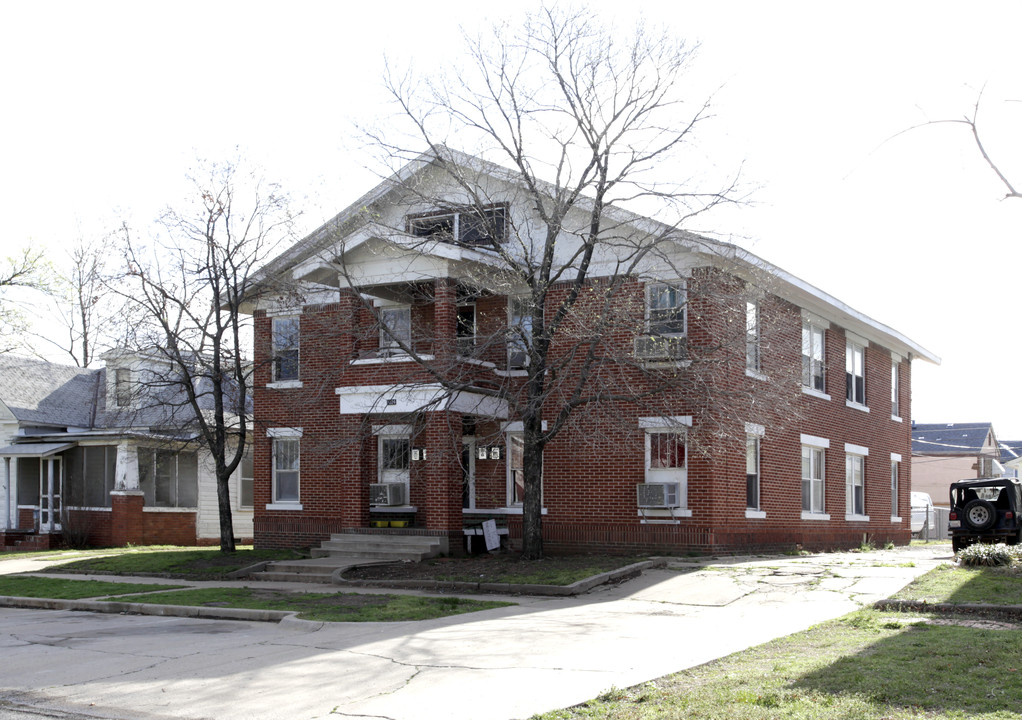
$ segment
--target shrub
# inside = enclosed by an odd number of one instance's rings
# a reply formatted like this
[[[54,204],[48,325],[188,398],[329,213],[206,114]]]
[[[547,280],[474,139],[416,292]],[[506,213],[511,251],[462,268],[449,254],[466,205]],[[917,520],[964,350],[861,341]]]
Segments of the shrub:
[[[1002,543],[992,544],[977,543],[960,550],[956,558],[961,566],[1011,566],[1018,556],[1017,550]]]

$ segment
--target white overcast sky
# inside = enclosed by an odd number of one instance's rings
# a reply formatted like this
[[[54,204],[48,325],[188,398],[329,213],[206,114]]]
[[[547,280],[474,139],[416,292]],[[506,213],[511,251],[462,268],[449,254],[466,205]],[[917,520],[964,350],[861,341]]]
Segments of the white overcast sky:
[[[615,26],[627,27],[639,14],[702,46],[690,76],[696,89],[720,88],[714,102],[716,117],[698,139],[715,171],[743,167],[744,182],[757,188],[748,207],[699,219],[699,227],[731,239],[918,342],[944,360],[940,368],[918,361],[913,366],[913,416],[918,422],[993,422],[1000,439],[1022,439],[1017,271],[1021,266],[1022,200],[1002,201],[1004,189],[982,162],[963,126],[937,124],[902,132],[929,120],[957,119],[970,111],[980,89],[985,88],[981,119],[993,154],[1022,183],[1022,24],[1022,2],[625,2],[587,2]],[[485,23],[516,17],[518,5],[461,1],[413,2],[59,2],[6,0],[0,4],[0,248],[5,254],[27,244],[48,248],[59,263],[63,247],[79,235],[100,237],[124,220],[142,225],[183,194],[183,177],[198,158],[228,158],[240,151],[296,197],[308,230],[349,204],[372,186],[366,157],[353,140],[352,123],[386,118],[379,87],[384,58],[425,71],[459,48],[459,24],[473,32]]]

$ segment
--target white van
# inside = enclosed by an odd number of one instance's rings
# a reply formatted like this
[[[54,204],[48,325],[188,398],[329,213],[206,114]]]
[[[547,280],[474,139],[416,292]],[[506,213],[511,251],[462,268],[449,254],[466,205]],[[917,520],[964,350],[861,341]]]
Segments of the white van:
[[[922,530],[928,519],[931,523],[934,521],[933,506],[931,498],[928,493],[918,492],[911,492],[911,534],[918,534]]]

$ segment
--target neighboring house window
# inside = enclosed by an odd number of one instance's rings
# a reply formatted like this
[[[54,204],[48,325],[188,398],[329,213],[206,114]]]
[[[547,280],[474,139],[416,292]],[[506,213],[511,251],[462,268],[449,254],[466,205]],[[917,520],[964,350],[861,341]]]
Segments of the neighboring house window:
[[[111,507],[110,493],[115,486],[117,446],[110,446],[81,446],[74,448],[67,453],[67,472],[64,499],[65,505],[85,507]]]
[[[508,365],[509,369],[522,369],[528,365],[532,336],[532,310],[528,298],[522,297],[510,297],[509,302]]]
[[[284,316],[272,318],[272,375],[273,381],[299,380],[300,317],[296,316]]]
[[[803,444],[801,449],[802,481],[802,512],[809,514],[824,514],[825,510],[825,449],[821,447]]]
[[[454,242],[468,246],[486,246],[505,241],[507,234],[507,205],[500,204],[480,208],[472,207],[464,207],[456,210],[432,213],[409,217],[408,222],[408,233],[417,237],[426,237],[446,242]]]
[[[647,330],[651,335],[670,336],[683,336],[686,332],[686,294],[683,287],[665,284],[653,284],[647,286]]]
[[[250,444],[245,450],[240,463],[240,468],[238,501],[239,507],[243,509],[250,509],[254,507],[254,468],[252,448]]]
[[[756,434],[746,434],[746,508],[752,510],[760,510],[760,436]]]
[[[411,307],[386,307],[379,310],[381,326],[379,333],[379,349],[386,349],[397,350],[402,345],[409,348],[411,344]]]
[[[899,372],[899,363],[892,361],[891,386],[891,398],[892,408],[891,413],[893,417],[900,417],[900,408],[899,397],[900,393]]]
[[[114,372],[114,391],[116,407],[122,408],[131,406],[132,393],[131,370],[126,368],[117,368]]]
[[[825,354],[824,343],[825,334],[823,329],[805,321],[802,328],[802,385],[818,392],[825,392],[824,361]]]
[[[898,506],[899,467],[899,462],[892,461],[891,466],[891,517],[899,517]]]
[[[193,508],[198,506],[197,493],[198,471],[197,452],[180,452],[138,448],[139,478],[140,487],[144,494],[146,507]]]
[[[300,437],[279,437],[273,439],[272,451],[273,455],[273,503],[298,503],[300,486]]]
[[[849,340],[846,347],[846,398],[848,402],[862,406],[866,405],[864,367],[864,347]]]
[[[861,455],[846,454],[846,513],[850,516],[865,516],[865,478],[864,474],[865,464],[865,457]]]
[[[761,349],[760,340],[761,334],[759,305],[754,302],[746,302],[746,369],[753,372],[759,372],[761,368]]]
[[[687,435],[683,430],[650,428],[645,431],[645,479],[647,483],[673,482],[679,485],[678,501],[681,508],[687,508]]]
[[[979,457],[979,477],[983,478],[992,477],[994,476],[994,471],[993,458],[987,457]]]

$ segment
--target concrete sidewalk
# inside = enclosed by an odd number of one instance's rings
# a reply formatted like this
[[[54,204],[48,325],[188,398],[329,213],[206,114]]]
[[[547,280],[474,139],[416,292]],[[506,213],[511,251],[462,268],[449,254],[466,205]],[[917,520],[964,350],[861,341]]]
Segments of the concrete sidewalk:
[[[840,553],[801,557],[731,558],[699,563],[673,560],[669,568],[647,571],[639,578],[573,598],[514,597],[517,606],[422,622],[347,624],[288,623],[277,624],[27,610],[0,609],[0,651],[6,659],[0,697],[32,707],[83,712],[112,718],[273,718],[380,717],[404,720],[431,718],[477,720],[519,718],[584,701],[613,686],[625,687],[702,663],[836,617],[894,593],[918,575],[951,558],[950,547],[920,547],[860,554]]]

